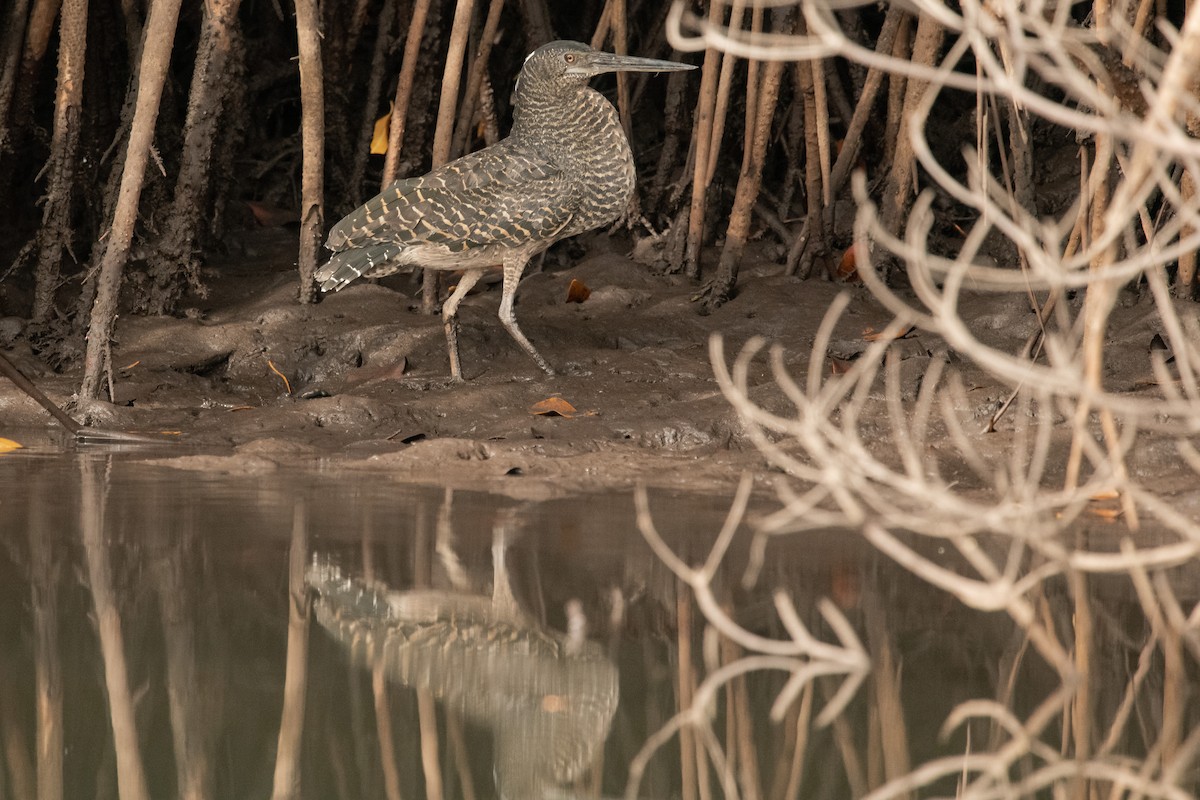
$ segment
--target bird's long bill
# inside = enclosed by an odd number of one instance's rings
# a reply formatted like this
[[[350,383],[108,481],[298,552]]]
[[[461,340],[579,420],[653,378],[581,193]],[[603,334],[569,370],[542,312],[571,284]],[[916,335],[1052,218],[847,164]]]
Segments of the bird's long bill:
[[[671,61],[619,55],[605,52],[596,52],[588,57],[585,64],[577,68],[582,72],[592,75],[618,71],[652,72],[681,71],[695,69],[694,65]]]

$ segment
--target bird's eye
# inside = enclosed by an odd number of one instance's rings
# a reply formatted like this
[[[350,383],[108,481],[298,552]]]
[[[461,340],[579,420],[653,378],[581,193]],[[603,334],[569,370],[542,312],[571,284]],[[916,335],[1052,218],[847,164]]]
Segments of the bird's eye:
[[[572,53],[568,53],[564,55],[564,59],[566,63],[571,64],[575,63],[576,59],[576,55]]]

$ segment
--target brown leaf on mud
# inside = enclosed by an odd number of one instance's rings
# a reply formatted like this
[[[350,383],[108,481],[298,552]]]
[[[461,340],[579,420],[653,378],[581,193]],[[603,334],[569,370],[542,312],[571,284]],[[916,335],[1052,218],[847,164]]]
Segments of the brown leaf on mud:
[[[529,410],[531,414],[542,416],[560,416],[566,418],[571,418],[577,415],[577,409],[563,398],[556,396],[551,396],[532,405]]]
[[[121,368],[122,371],[127,371],[133,369],[141,363],[141,360],[139,359],[126,366]]]
[[[858,608],[861,602],[861,572],[859,567],[845,564],[834,565],[831,574],[830,596],[841,609],[848,610]]]
[[[876,331],[873,327],[869,326],[865,328],[862,335],[864,339],[872,342],[884,340],[897,340],[906,338],[915,331],[915,325],[909,325],[893,334],[890,334],[886,331]]]
[[[861,283],[862,281],[857,269],[856,248],[852,245],[844,252],[836,271],[836,276],[839,281],[849,283]]]
[[[23,445],[13,440],[0,437],[0,454],[7,453],[18,449],[22,449]]]
[[[836,375],[843,374],[849,371],[853,365],[853,361],[834,357],[829,357],[831,375]]]
[[[572,278],[568,288],[566,303],[581,303],[585,301],[590,297],[591,291],[587,285],[577,279]]]
[[[1101,491],[1094,494],[1089,497],[1089,500],[1094,501],[1110,500],[1119,499],[1120,495],[1118,491],[1109,489]]]
[[[264,228],[279,227],[299,220],[298,210],[281,208],[253,201],[245,201],[246,205],[250,210],[259,226]]]

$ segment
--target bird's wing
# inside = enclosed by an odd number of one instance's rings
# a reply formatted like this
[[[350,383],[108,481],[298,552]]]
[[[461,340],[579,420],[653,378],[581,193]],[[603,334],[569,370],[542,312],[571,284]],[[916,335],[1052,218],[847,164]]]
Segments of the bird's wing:
[[[455,253],[491,245],[514,246],[551,238],[570,223],[579,194],[574,180],[557,168],[516,147],[495,146],[459,159],[419,178],[398,181],[341,221],[331,232],[326,246],[333,252],[382,244],[438,244]]]

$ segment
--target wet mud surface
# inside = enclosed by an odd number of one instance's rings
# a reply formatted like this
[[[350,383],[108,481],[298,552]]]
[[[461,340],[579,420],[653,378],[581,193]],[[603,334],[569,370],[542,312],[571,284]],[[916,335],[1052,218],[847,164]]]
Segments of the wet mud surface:
[[[96,425],[148,431],[168,431],[185,446],[173,462],[189,469],[252,473],[324,459],[346,469],[384,470],[410,482],[481,488],[532,495],[643,483],[690,490],[728,490],[744,471],[769,473],[769,464],[746,437],[744,425],[716,384],[710,358],[710,336],[722,335],[727,359],[756,335],[782,347],[784,364],[802,382],[821,317],[840,291],[852,297],[826,354],[849,364],[866,346],[865,333],[886,327],[892,316],[863,288],[783,276],[768,252],[751,248],[742,266],[738,295],[710,316],[698,314],[699,285],[681,276],[663,276],[631,258],[628,238],[598,234],[581,238],[585,253],[527,273],[518,294],[517,317],[522,328],[559,374],[547,377],[510,338],[496,317],[500,296],[499,279],[483,281],[462,305],[460,338],[466,383],[452,383],[440,317],[419,314],[419,285],[407,276],[357,283],[308,307],[296,302],[293,235],[285,230],[262,230],[246,241],[240,253],[210,263],[204,274],[211,294],[177,318],[121,316],[113,350],[115,403],[92,403],[74,413]],[[981,432],[1010,390],[949,351],[938,337],[915,333],[891,345],[900,359],[901,398],[912,402],[931,359],[944,357],[963,380],[968,406],[957,410],[985,452],[1005,453],[1012,446],[1013,409],[991,435]],[[1106,383],[1117,390],[1148,392],[1153,382],[1147,355],[1158,326],[1152,303],[1129,292],[1114,314]],[[984,342],[1016,354],[1037,326],[1024,297],[967,296],[961,313]],[[4,351],[57,402],[68,402],[80,376],[54,374],[18,335]],[[47,415],[5,381],[0,384],[0,416],[6,429],[50,427]],[[1130,460],[1135,476],[1158,475],[1163,489],[1170,492],[1175,451],[1146,441]],[[752,397],[764,407],[786,415],[795,411],[771,376],[769,358],[760,355],[751,372]],[[881,378],[864,426],[879,433],[870,444],[886,450],[891,436]],[[576,409],[567,416],[537,414],[535,406],[556,397]],[[585,302],[567,302],[572,280],[591,290]],[[950,453],[934,430],[928,446]]]

